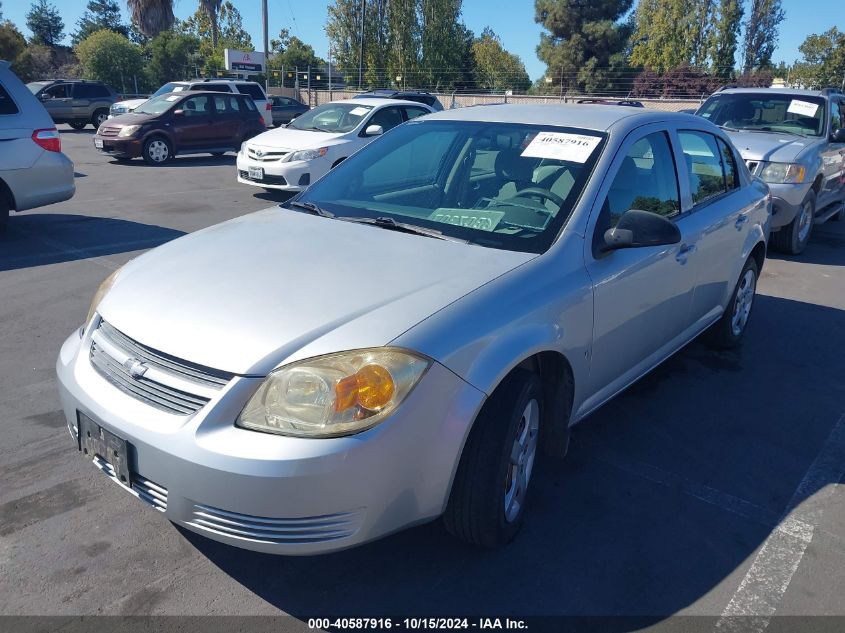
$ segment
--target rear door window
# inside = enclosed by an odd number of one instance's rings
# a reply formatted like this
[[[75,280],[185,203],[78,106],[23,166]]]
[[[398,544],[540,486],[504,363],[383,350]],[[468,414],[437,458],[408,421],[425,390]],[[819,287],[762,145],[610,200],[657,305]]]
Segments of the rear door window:
[[[202,91],[225,92],[232,92],[229,84],[202,83],[200,84],[195,84],[190,87],[190,90],[195,91]]]
[[[255,83],[245,83],[241,84],[237,84],[237,88],[240,93],[248,95],[255,100],[266,100],[266,97],[261,87]]]
[[[98,98],[111,96],[108,90],[105,86],[96,84],[76,84],[74,88],[74,98]]]
[[[211,111],[210,97],[206,95],[202,95],[187,99],[183,102],[181,107],[186,117],[192,117],[208,115]]]
[[[11,115],[18,114],[19,110],[16,104],[2,84],[0,84],[0,115]]]
[[[733,153],[727,143],[722,138],[716,138],[721,152],[726,188],[729,191],[738,187],[739,185],[737,168]]]

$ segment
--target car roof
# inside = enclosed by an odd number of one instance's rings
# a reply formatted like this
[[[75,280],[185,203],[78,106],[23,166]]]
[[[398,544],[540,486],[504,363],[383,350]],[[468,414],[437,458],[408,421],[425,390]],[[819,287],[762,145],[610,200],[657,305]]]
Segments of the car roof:
[[[764,87],[760,88],[727,88],[714,93],[710,96],[715,96],[721,94],[758,94],[762,93],[801,96],[814,96],[819,97],[830,96],[831,93],[825,93],[821,90],[794,89],[788,88],[773,88]],[[832,93],[837,96],[840,93]]]
[[[694,120],[697,124],[704,120],[692,115],[614,105],[572,104],[527,105],[521,104],[494,104],[481,107],[473,106],[441,111],[426,116],[426,120],[448,120],[511,123],[520,123],[589,129],[599,131],[607,131],[622,121],[633,122],[637,125],[675,120],[688,122]]]
[[[168,93],[164,93],[158,96],[171,95],[177,95],[180,97],[194,97],[199,95],[222,96],[248,97],[250,95],[245,95],[241,93],[231,93],[209,90],[192,90],[190,91],[176,91]]]
[[[332,101],[331,103],[345,103],[357,106],[367,105],[372,106],[390,105],[394,106],[397,105],[423,106],[430,107],[418,102],[399,99],[375,97],[360,97],[356,98]]]

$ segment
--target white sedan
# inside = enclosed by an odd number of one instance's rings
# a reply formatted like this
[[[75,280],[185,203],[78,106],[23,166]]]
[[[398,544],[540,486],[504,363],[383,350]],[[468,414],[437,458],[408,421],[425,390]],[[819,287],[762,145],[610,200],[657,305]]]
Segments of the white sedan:
[[[409,120],[433,112],[430,107],[416,102],[378,98],[334,101],[317,107],[298,117],[287,126],[262,133],[243,144],[237,158],[237,173],[239,182],[269,189],[299,191],[304,189],[346,158],[388,130]]]

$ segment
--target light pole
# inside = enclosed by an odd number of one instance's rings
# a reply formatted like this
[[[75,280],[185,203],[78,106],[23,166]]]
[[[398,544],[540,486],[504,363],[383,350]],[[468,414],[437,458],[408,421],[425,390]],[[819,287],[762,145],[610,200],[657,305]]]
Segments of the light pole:
[[[267,0],[262,0],[263,39],[263,45],[264,59],[263,68],[265,76],[265,91],[269,91],[269,82],[268,63],[269,59],[268,54],[268,9]]]
[[[359,62],[358,85],[358,89],[362,90],[362,75],[363,67],[364,45],[364,34],[366,10],[366,0],[362,0],[360,36],[359,49]]]

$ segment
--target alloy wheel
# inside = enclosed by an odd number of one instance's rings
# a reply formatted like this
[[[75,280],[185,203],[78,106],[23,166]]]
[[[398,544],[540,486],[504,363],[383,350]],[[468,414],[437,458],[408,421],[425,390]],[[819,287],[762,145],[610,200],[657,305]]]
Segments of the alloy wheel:
[[[526,405],[518,425],[516,434],[510,455],[506,478],[504,505],[506,520],[510,523],[516,520],[519,516],[524,503],[534,464],[538,440],[539,422],[539,405],[536,399],[532,399]]]
[[[743,331],[749,318],[754,298],[756,286],[756,276],[754,270],[748,269],[743,276],[737,291],[734,306],[731,322],[731,329],[734,336],[739,336]]]
[[[814,220],[813,213],[813,206],[811,202],[807,201],[802,205],[800,219],[799,217],[798,236],[799,242],[803,244],[808,238]]]

